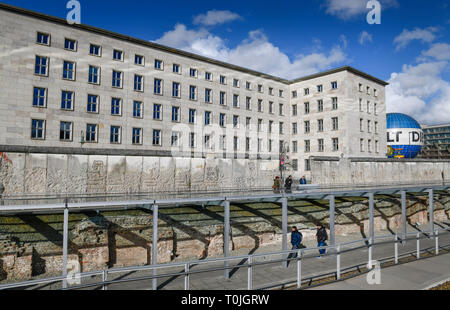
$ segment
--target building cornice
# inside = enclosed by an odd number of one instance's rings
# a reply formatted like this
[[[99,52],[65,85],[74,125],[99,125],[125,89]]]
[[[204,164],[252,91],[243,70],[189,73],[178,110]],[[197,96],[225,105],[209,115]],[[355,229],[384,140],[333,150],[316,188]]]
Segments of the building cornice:
[[[288,85],[343,71],[348,71],[372,81],[384,86],[388,85],[388,83],[351,67],[349,66],[345,66],[327,71],[293,80],[289,80],[256,71],[206,57],[173,48],[145,40],[135,38],[88,25],[80,24],[69,25],[65,19],[60,18],[13,6],[2,3],[0,3],[0,9],[9,12],[35,18],[68,27],[85,31],[136,44],[150,48],[185,57],[211,64],[216,65],[240,72],[275,81]]]

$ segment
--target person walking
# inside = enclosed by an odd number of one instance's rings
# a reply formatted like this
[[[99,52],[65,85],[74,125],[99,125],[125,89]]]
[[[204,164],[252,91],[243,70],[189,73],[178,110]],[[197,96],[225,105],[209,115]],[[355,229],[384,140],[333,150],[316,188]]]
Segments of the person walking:
[[[301,231],[300,233],[295,225],[292,229],[291,238],[292,250],[296,250],[301,248],[302,236]],[[296,251],[295,253],[291,253],[288,257],[288,263],[289,265],[289,260],[291,257],[295,259],[298,255]]]
[[[292,176],[290,176],[286,179],[285,184],[285,189],[287,193],[291,193],[292,192],[291,190],[293,181]]]
[[[274,179],[274,183],[272,187],[274,192],[275,193],[279,193],[280,189],[280,181],[278,176]]]
[[[318,244],[318,247],[326,246],[326,242],[325,242],[328,238],[327,232],[325,228],[324,228],[322,224],[319,224],[317,227],[317,231],[316,236]],[[320,254],[318,258],[319,258],[326,253],[326,250],[324,249],[320,249],[319,251],[319,255]]]
[[[303,176],[300,180],[300,185],[306,185],[307,183],[305,176]]]

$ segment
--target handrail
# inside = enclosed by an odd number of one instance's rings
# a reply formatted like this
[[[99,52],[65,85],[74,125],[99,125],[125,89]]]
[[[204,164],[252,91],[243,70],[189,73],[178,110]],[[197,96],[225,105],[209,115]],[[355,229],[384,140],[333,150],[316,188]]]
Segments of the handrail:
[[[274,260],[270,260],[262,262],[255,262],[253,259],[257,257],[262,257],[279,255],[296,254],[300,250],[286,250],[280,251],[227,257],[215,258],[185,262],[161,264],[142,266],[113,268],[100,271],[95,271],[80,273],[76,275],[80,277],[86,277],[100,275],[104,273],[109,274],[123,272],[128,272],[150,270],[165,268],[180,267],[185,267],[186,264],[193,265],[203,265],[209,263],[214,263],[245,259],[247,262],[250,257],[252,262],[235,265],[234,268],[241,268],[296,260],[288,257]],[[82,286],[76,286],[68,289],[73,289],[105,285],[117,283],[136,281],[173,276],[179,276],[207,272],[230,269],[234,266],[223,267],[225,266],[196,270],[192,270],[174,273],[169,273],[129,279],[111,280],[94,283],[83,284]],[[342,249],[343,246],[361,242],[365,242],[369,238],[365,238],[349,242],[319,247],[301,249],[302,253],[312,251],[317,251],[323,249],[340,249],[339,253],[344,253],[354,251],[363,247],[367,247],[384,244],[397,243],[402,242],[398,238],[392,240],[393,235],[376,236],[374,239],[385,239],[390,238],[391,240],[374,243],[370,245],[361,246],[349,249]],[[61,276],[43,279],[39,279],[16,283],[12,283],[0,285],[0,290],[16,288],[56,282],[67,280],[67,277]],[[417,233],[407,233],[405,236],[406,240],[418,240],[450,234],[450,228],[441,228],[434,232],[428,231],[421,231]],[[325,255],[333,255],[331,252]],[[414,238],[407,238],[411,236]]]

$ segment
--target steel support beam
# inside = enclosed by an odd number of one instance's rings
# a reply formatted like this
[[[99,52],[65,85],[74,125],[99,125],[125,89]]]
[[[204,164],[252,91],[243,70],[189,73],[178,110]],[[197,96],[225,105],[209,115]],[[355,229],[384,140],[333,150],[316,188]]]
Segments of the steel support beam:
[[[63,281],[63,288],[67,288],[67,272],[68,252],[68,241],[69,237],[68,232],[68,228],[69,210],[66,201],[65,210],[64,208],[63,237],[63,260],[62,264],[63,264],[62,268],[63,272],[63,277],[66,277]]]
[[[281,199],[282,207],[282,251],[287,251],[288,247],[288,236],[287,238],[288,230],[288,213],[287,206],[288,208],[287,198],[283,198]],[[286,260],[288,255],[284,254],[283,255],[283,267],[287,267],[288,265]]]
[[[227,258],[230,256],[230,201],[226,200],[224,202],[224,257]],[[230,275],[228,274],[230,273],[229,266],[229,261],[225,260],[224,264],[225,266],[225,279],[229,279]]]
[[[429,226],[430,236],[433,240],[434,226],[434,191],[433,189],[429,189]]]
[[[158,221],[159,217],[158,204],[157,206],[156,204],[152,206],[153,212],[153,223],[152,254],[152,265],[157,265],[158,263],[157,257],[158,251]],[[153,290],[157,290],[158,283],[157,278],[153,278],[155,279],[152,279],[152,288]],[[157,276],[158,273],[156,268],[154,268],[153,271],[153,276]]]
[[[402,228],[402,244],[405,245],[406,243],[407,225],[406,207],[407,201],[406,203],[406,198],[407,192],[405,191],[401,191],[401,208],[402,216],[401,214]]]
[[[330,234],[330,245],[333,246],[335,245],[335,197],[336,196],[333,195],[329,196],[330,206],[329,224]]]

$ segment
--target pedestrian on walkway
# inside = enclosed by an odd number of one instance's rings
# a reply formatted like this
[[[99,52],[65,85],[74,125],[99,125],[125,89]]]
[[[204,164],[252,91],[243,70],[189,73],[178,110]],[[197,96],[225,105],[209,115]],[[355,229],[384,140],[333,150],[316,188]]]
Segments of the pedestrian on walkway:
[[[291,238],[292,250],[296,250],[301,248],[302,236],[301,231],[300,233],[295,225],[292,229]],[[297,256],[297,252],[293,253],[293,258],[296,258]]]
[[[305,176],[303,176],[300,180],[300,185],[306,185],[307,183]]]
[[[322,224],[319,224],[317,227],[317,231],[316,236],[318,244],[318,247],[326,246],[326,242],[325,242],[328,238],[327,232],[325,228],[324,228]],[[324,249],[320,249],[319,251],[319,255],[320,254],[318,258],[319,258],[326,253],[326,250]]]
[[[275,193],[279,193],[280,189],[280,180],[278,176],[274,179],[274,183],[272,187],[274,192]]]
[[[293,191],[291,190],[293,181],[292,176],[290,176],[286,179],[285,183],[285,187],[286,193],[290,193]]]

